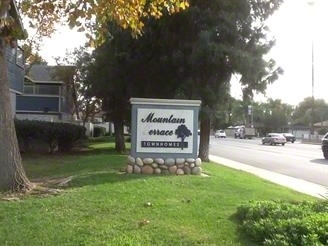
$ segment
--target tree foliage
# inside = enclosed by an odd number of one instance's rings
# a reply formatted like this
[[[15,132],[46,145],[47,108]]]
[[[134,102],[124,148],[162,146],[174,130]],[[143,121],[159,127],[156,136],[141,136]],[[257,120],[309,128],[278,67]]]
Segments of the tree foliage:
[[[30,1],[18,0],[19,6],[22,11],[29,19],[29,25],[34,28],[38,29],[40,34],[50,36],[55,28],[55,24],[59,22],[63,23],[67,23],[72,27],[78,27],[79,31],[87,32],[88,37],[95,42],[94,44],[103,43],[109,35],[107,27],[108,23],[113,21],[125,29],[129,29],[134,36],[141,35],[144,24],[145,18],[151,17],[160,18],[164,13],[175,13],[185,9],[189,6],[188,0],[153,0],[149,1],[137,0],[129,0],[113,1],[101,0],[97,1],[93,0],[59,1],[48,0],[42,1],[34,0]]]
[[[82,121],[83,125],[87,122],[93,122],[97,113],[101,111],[102,102],[99,98],[95,97],[91,89],[91,85],[88,80],[88,68],[93,59],[88,48],[86,47],[80,47],[75,49],[72,53],[67,53],[65,59],[56,58],[57,64],[71,64],[71,66],[63,66],[62,72],[63,77],[65,74],[65,69],[67,73],[68,72],[65,68],[72,67],[75,69],[70,72],[74,72],[72,78],[69,83],[70,87],[67,91],[70,93],[72,102],[72,108],[71,112],[73,116]],[[63,79],[63,81],[68,81],[66,80]],[[66,76],[68,75],[66,72]]]
[[[265,128],[266,126],[267,131],[273,131],[284,132],[284,129],[288,127],[288,121],[290,120],[290,116],[291,106],[283,103],[279,99],[275,100],[269,99],[267,103],[263,105],[264,107],[263,115],[264,117],[263,121]]]

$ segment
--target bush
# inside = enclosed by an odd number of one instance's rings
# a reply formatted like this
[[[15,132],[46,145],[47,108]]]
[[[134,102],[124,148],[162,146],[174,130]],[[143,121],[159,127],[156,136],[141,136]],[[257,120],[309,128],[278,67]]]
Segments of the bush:
[[[237,208],[236,217],[241,222],[240,229],[255,241],[265,245],[327,245],[328,241],[328,202],[326,201],[291,203],[280,201],[252,201],[248,204],[242,205]]]
[[[15,120],[15,125],[16,133],[19,144],[20,150],[24,152],[29,150],[30,149],[31,149],[32,140],[37,138],[38,134],[39,126],[38,121],[19,120]]]
[[[63,152],[70,151],[73,147],[75,142],[85,138],[85,127],[68,123],[50,122],[31,120],[15,120],[15,125],[17,136],[23,151],[27,150],[27,146],[31,143],[32,140],[40,141],[41,140],[48,144],[49,153],[53,153],[58,147],[58,151]]]
[[[85,138],[85,134],[86,130],[85,127],[72,124],[62,123],[58,123],[58,136],[57,140],[58,144],[58,150],[61,152],[65,152],[69,151],[74,147],[74,143]]]

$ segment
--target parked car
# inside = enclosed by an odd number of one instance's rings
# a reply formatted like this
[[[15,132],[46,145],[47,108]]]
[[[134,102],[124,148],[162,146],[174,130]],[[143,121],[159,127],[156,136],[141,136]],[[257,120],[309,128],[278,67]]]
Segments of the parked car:
[[[216,131],[214,136],[216,137],[214,138],[226,138],[226,134],[224,130],[218,130]]]
[[[293,134],[289,133],[283,133],[283,135],[286,139],[287,143],[288,142],[294,143],[296,140],[296,138]]]
[[[321,147],[322,149],[323,155],[325,159],[328,159],[328,133],[326,133],[322,139]]]
[[[262,139],[262,144],[268,144],[273,145],[282,144],[280,145],[284,146],[286,142],[287,142],[285,137],[282,134],[278,133],[269,133],[264,137]]]

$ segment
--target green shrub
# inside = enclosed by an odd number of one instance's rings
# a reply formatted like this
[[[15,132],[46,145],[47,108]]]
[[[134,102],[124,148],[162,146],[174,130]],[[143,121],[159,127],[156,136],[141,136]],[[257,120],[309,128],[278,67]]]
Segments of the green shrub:
[[[240,222],[240,229],[255,241],[267,245],[328,245],[328,201],[322,201],[312,202],[306,201],[297,203],[278,201],[252,201],[247,204],[242,205],[237,208],[236,217]]]
[[[53,153],[58,147],[58,151],[62,152],[66,152],[72,149],[75,142],[84,138],[85,138],[85,127],[69,123],[51,122],[31,120],[15,120],[15,126],[18,140],[22,143],[19,145],[25,147],[33,140],[42,141],[48,144],[49,153]]]
[[[44,141],[48,144],[49,148],[49,152],[52,153],[55,151],[58,145],[58,139],[59,131],[56,126],[57,126],[57,123],[51,122],[44,122],[40,121],[39,124],[39,128],[40,126],[38,133],[39,133],[38,138]]]
[[[58,123],[58,130],[59,128],[57,142],[58,140],[58,150],[61,152],[65,152],[69,151],[73,148],[74,144],[76,141],[81,140],[85,138],[85,131],[86,131],[85,127],[72,124],[62,123]]]
[[[15,126],[17,138],[20,146],[21,151],[27,151],[31,149],[31,143],[33,139],[37,138],[38,134],[39,126],[38,121],[20,120],[15,120]]]

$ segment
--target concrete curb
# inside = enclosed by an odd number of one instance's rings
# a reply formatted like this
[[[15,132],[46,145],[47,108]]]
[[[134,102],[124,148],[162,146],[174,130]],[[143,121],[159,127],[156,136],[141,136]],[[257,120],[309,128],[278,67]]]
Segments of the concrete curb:
[[[209,156],[211,161],[221,164],[225,166],[244,171],[251,173],[261,178],[268,180],[272,182],[289,188],[299,192],[319,198],[323,199],[328,197],[328,187],[327,187],[296,178],[290,177],[286,175],[275,173],[270,171],[255,167],[251,166],[224,158],[212,155]]]

